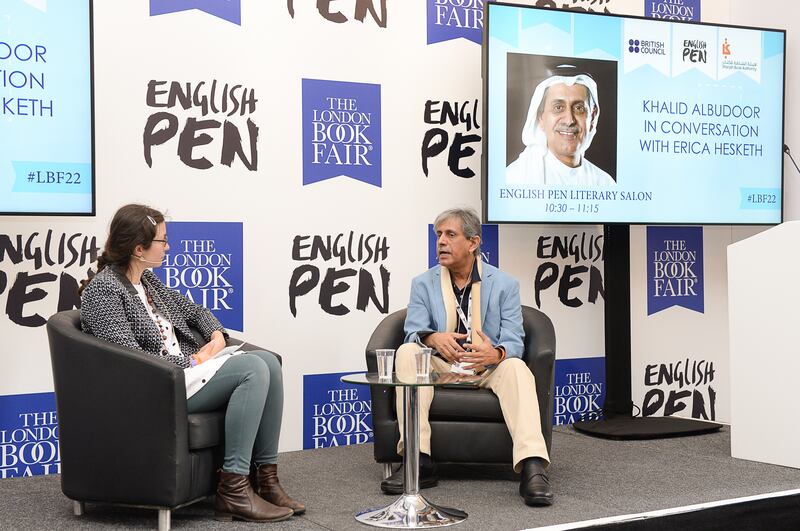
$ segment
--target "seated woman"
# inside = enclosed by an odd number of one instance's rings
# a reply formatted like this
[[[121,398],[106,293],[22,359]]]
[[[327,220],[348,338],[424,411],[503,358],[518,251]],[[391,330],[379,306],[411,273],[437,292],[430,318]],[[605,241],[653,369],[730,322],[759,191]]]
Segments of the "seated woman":
[[[277,521],[305,511],[305,505],[292,499],[283,491],[277,476],[277,455],[283,407],[283,388],[281,367],[276,357],[266,350],[213,357],[226,346],[227,332],[209,310],[194,303],[176,291],[168,289],[149,268],[161,266],[169,248],[164,217],[160,212],[142,205],[131,204],[121,207],[112,219],[109,236],[98,262],[98,272],[82,283],[81,323],[84,331],[97,337],[159,357],[184,369],[187,392],[187,405],[189,413],[208,412],[225,408],[225,442],[223,467],[220,471],[215,506],[215,517],[222,520]],[[208,343],[198,344],[189,327],[199,331]],[[251,475],[251,463],[255,469]]]

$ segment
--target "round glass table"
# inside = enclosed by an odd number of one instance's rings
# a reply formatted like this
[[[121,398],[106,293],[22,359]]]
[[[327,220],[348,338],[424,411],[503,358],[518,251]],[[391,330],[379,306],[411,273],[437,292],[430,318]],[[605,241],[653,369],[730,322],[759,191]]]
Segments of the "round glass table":
[[[439,373],[433,372],[426,376],[420,377],[415,375],[399,377],[397,373],[388,378],[381,378],[375,373],[362,373],[346,375],[340,378],[343,382],[383,387],[404,387],[404,442],[405,448],[403,457],[404,475],[404,492],[398,500],[384,507],[369,509],[359,513],[354,517],[360,522],[371,526],[404,529],[439,527],[452,525],[462,522],[467,518],[467,513],[461,510],[434,505],[419,493],[419,427],[418,388],[427,386],[436,387],[446,386],[477,387],[481,379],[481,376],[467,376],[450,373]]]

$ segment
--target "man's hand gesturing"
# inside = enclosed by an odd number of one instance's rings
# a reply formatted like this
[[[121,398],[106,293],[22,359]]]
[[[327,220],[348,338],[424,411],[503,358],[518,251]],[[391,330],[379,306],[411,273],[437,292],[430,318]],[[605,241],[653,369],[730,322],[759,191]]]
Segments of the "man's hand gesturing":
[[[436,332],[428,335],[422,340],[425,345],[436,350],[448,361],[452,363],[459,361],[461,357],[465,352],[464,348],[457,342],[467,340],[467,334],[461,334],[450,332]]]
[[[490,339],[481,330],[475,330],[483,340],[478,346],[470,343],[465,343],[464,348],[468,351],[461,356],[460,361],[470,364],[469,368],[483,367],[499,363],[501,360],[502,355],[497,348],[493,346]]]

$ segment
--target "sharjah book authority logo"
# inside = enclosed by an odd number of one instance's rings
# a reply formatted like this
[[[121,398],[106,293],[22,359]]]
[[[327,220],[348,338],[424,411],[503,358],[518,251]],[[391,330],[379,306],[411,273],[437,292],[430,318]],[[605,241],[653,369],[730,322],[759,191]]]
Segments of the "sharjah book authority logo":
[[[346,176],[376,186],[381,187],[381,86],[376,84],[306,79],[302,79],[303,115],[303,184],[306,185],[340,176]]]

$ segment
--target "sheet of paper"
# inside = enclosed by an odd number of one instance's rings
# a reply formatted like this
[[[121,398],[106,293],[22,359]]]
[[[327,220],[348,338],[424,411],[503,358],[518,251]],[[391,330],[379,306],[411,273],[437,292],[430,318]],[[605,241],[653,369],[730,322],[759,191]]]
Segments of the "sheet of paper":
[[[231,354],[231,355],[240,352],[241,347],[245,344],[237,345],[228,346],[224,348],[211,358],[212,359]]]

